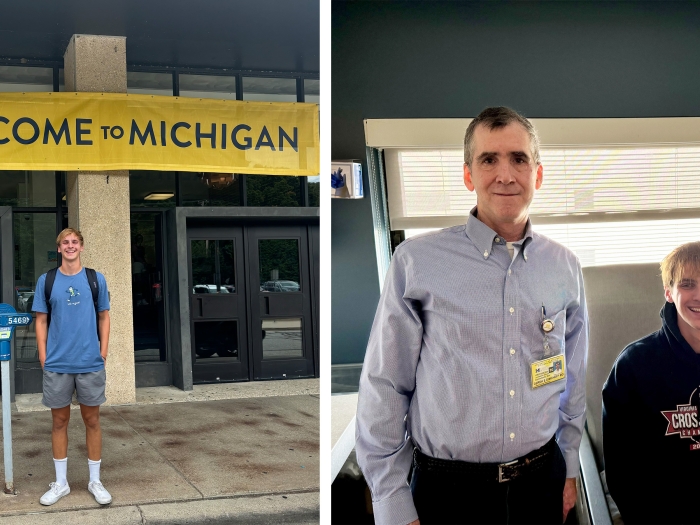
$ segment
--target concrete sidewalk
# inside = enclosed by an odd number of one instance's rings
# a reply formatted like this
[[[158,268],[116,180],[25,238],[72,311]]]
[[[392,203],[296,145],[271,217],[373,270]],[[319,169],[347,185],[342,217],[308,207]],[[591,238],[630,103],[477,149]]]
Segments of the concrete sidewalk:
[[[0,524],[91,523],[129,524],[180,523],[319,523],[319,409],[318,380],[251,383],[195,387],[195,392],[185,393],[170,387],[145,389],[137,394],[137,405],[104,406],[101,412],[103,443],[101,479],[114,498],[112,504],[101,508],[87,490],[88,474],[84,427],[78,411],[73,411],[69,431],[68,479],[72,492],[50,508],[40,505],[38,500],[55,478],[50,443],[51,417],[33,398],[19,396],[12,417],[15,495],[0,495]]]

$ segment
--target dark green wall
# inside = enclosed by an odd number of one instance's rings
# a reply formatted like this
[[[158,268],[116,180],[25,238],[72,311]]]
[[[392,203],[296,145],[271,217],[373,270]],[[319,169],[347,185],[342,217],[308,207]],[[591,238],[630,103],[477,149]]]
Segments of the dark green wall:
[[[485,106],[508,105],[533,118],[700,116],[700,2],[566,1],[532,2],[432,2],[417,1],[333,1],[332,15],[332,158],[365,158],[363,118],[466,118],[476,116]],[[361,363],[379,294],[370,200],[332,202],[332,363]]]

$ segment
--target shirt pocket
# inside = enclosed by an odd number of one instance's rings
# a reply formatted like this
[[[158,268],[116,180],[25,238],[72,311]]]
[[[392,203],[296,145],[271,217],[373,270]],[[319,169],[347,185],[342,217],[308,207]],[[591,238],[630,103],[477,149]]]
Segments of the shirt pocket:
[[[544,317],[554,322],[554,328],[546,334],[542,328],[542,317],[541,312],[537,312],[536,319],[531,318],[523,320],[528,324],[524,327],[523,334],[529,334],[529,347],[528,349],[533,360],[540,360],[546,357],[554,356],[565,352],[566,314],[566,310],[561,310],[552,316],[548,315]],[[549,347],[548,355],[545,355],[545,336]],[[523,339],[528,340],[527,336]]]

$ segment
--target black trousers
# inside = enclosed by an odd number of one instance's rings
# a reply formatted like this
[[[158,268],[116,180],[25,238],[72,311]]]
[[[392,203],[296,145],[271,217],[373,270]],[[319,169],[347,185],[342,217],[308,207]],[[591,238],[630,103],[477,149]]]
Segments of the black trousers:
[[[413,498],[421,525],[478,524],[561,524],[563,516],[563,491],[566,478],[566,464],[560,449],[556,446],[545,465],[540,469],[507,482],[487,481],[469,475],[422,470],[414,463],[411,485]]]

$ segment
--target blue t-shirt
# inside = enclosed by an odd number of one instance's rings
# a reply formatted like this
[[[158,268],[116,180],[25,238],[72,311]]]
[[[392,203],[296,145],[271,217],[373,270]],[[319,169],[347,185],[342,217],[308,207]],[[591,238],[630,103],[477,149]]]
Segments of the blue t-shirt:
[[[90,288],[84,267],[77,275],[67,276],[58,269],[50,297],[51,309],[51,321],[49,329],[44,369],[51,372],[76,374],[103,370],[104,362],[100,354],[100,347],[97,335],[96,316]],[[44,286],[47,274],[42,274],[38,280],[35,292],[32,311],[48,313],[45,298]],[[96,272],[99,287],[98,302],[98,311],[109,310],[110,306],[106,280],[101,273]]]

